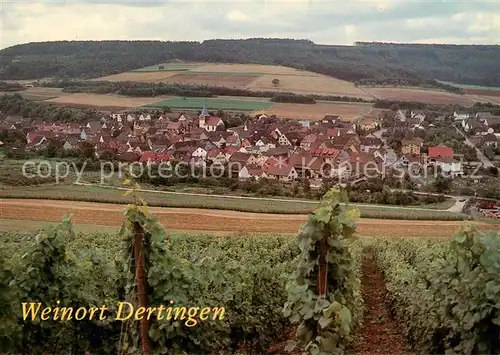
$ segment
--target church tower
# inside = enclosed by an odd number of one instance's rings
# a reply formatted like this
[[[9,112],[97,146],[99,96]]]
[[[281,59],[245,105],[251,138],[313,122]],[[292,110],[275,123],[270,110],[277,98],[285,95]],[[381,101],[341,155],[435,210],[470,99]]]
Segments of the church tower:
[[[202,109],[202,111],[199,117],[199,127],[201,128],[205,128],[206,121],[206,117],[209,117],[210,115],[208,112],[206,105],[206,102],[204,102]]]

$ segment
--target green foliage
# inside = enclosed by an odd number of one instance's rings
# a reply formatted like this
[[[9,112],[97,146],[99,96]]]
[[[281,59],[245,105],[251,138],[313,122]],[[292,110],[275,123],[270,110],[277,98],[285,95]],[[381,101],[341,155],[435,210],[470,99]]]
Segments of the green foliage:
[[[385,277],[388,293],[387,300],[404,330],[409,343],[414,348],[428,353],[489,354],[497,354],[500,350],[500,236],[499,232],[480,233],[471,228],[464,228],[451,243],[441,242],[427,242],[419,240],[377,240],[375,244],[376,257]]]
[[[342,353],[349,342],[352,330],[359,325],[362,314],[362,300],[360,290],[361,254],[362,248],[359,242],[351,239],[355,229],[355,221],[359,216],[359,210],[344,207],[343,203],[347,202],[347,194],[331,188],[325,195],[318,208],[309,218],[299,236],[299,240],[301,253],[296,271],[292,274],[287,285],[288,299],[283,311],[284,315],[289,318],[292,324],[298,324],[297,333],[298,342],[289,344],[290,350],[298,346],[305,354],[324,355],[334,353]],[[324,262],[326,267],[326,295],[320,295],[319,285],[322,274],[321,248],[326,250]],[[326,243],[322,247],[322,240]]]
[[[186,327],[183,321],[174,325],[153,321],[150,336],[156,353],[169,349],[171,354],[181,354],[180,349],[191,354],[203,354],[236,348],[243,340],[254,354],[263,353],[270,342],[276,339],[289,324],[280,311],[287,298],[285,275],[293,271],[294,259],[299,255],[299,250],[293,238],[272,236],[261,237],[251,236],[218,237],[214,236],[174,236],[166,234],[163,247],[152,242],[148,278],[151,289],[148,303],[152,305],[167,304],[170,299],[175,300],[178,306],[194,307],[215,306],[225,307],[225,316],[223,321],[202,321],[194,327]],[[99,297],[96,305],[110,304],[110,315],[116,314],[116,301],[129,299],[133,284],[125,282],[130,279],[124,271],[130,264],[123,261],[123,247],[127,245],[126,238],[117,234],[93,233],[78,235],[65,243],[66,254],[78,256],[79,263],[71,267],[71,275],[86,274],[87,281],[67,280],[59,282],[72,301],[77,299],[70,292],[87,288],[93,297]],[[3,292],[18,272],[5,267],[5,263],[12,264],[28,251],[26,243],[35,237],[19,233],[0,234],[2,246],[0,254],[0,313],[2,320],[0,327],[0,343],[5,351],[25,348],[27,353],[37,353],[43,350],[41,346],[29,345],[20,338],[22,325],[16,326],[23,300],[13,283],[8,289],[14,293]],[[91,342],[95,353],[106,353],[106,349],[116,354],[119,344],[131,352],[138,347],[135,338],[137,334],[132,324],[124,323],[127,332],[120,337],[122,322],[116,322],[110,317],[111,324],[93,332],[75,328],[80,334],[78,338],[66,328],[59,336],[55,329],[60,330],[60,324],[51,325],[53,331],[43,337],[51,354],[70,354],[71,350],[64,347],[50,348],[54,343],[72,344],[76,338],[81,345]],[[100,261],[100,265],[106,265],[107,273],[101,272],[102,268],[90,263],[88,259]],[[42,298],[53,305],[55,295],[51,293]],[[91,285],[96,285],[107,293],[105,297]],[[160,229],[152,234],[163,234]],[[4,312],[15,312],[14,316]],[[61,303],[69,301],[66,297]]]
[[[121,41],[68,41],[33,43],[14,46],[0,51],[0,79],[28,79],[54,77],[88,78],[109,75],[166,62],[176,59],[197,62],[253,63],[283,65],[315,72],[362,84],[427,85],[455,91],[458,89],[433,80],[437,78],[443,81],[494,86],[500,86],[500,80],[497,75],[500,58],[498,46],[464,46],[376,43],[359,43],[353,46],[319,45],[307,40],[273,39],[256,38],[243,40],[209,40],[201,42]]]
[[[97,110],[85,108],[79,108],[61,107],[45,102],[32,101],[24,98],[19,94],[7,94],[0,97],[0,111],[6,115],[21,115],[24,117],[34,117],[41,118],[47,122],[76,122],[83,123],[92,120],[99,120],[102,116]]]
[[[116,303],[117,276],[108,258],[97,250],[90,251],[86,246],[76,250],[69,250],[68,245],[74,241],[75,236],[73,232],[69,216],[65,216],[61,225],[49,227],[33,236],[26,236],[18,241],[20,248],[11,248],[10,256],[4,255],[0,256],[0,287],[4,288],[8,285],[6,292],[1,292],[0,307],[2,318],[0,329],[1,344],[5,351],[22,351],[26,353],[42,353],[46,351],[55,354],[80,353],[85,350],[103,353],[114,353],[116,349],[116,326],[111,319],[102,321],[97,319],[78,321],[74,319],[63,322],[51,319],[46,320],[23,318],[22,302],[42,302],[41,307],[56,307],[59,300],[60,307],[99,307],[103,305]]]

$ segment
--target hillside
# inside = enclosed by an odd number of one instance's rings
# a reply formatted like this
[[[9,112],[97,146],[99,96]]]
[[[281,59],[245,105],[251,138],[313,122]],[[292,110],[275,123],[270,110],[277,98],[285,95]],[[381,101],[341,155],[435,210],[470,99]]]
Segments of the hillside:
[[[307,94],[345,96],[372,100],[373,96],[356,87],[350,82],[333,78],[334,77],[277,65],[241,64],[207,63],[163,63],[163,64],[93,79],[93,81],[164,83],[187,85],[206,85],[212,87],[221,87],[264,92],[291,92],[301,94]],[[279,80],[273,84],[274,79]]]
[[[500,86],[500,46],[425,45],[403,44],[357,43],[353,46],[319,45],[307,40],[265,39],[248,39],[246,40],[210,40],[201,42],[121,41],[65,41],[32,43],[13,46],[0,51],[0,80],[25,79],[35,79],[47,77],[95,78],[124,72],[177,59],[187,61],[200,62],[275,64],[307,70],[345,80],[366,84],[441,85],[433,79],[470,85]]]

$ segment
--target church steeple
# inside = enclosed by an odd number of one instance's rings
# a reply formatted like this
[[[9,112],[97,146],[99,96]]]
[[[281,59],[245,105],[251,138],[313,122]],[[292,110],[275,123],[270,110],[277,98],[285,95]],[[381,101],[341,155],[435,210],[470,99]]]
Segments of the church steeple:
[[[200,117],[207,117],[211,115],[208,112],[206,105],[206,101],[205,101],[202,108],[202,113],[201,111]]]

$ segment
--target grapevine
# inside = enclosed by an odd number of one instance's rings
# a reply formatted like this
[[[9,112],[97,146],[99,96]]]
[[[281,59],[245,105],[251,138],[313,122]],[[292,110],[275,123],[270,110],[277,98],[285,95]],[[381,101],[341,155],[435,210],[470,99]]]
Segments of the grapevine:
[[[362,301],[360,293],[360,281],[356,271],[356,262],[348,248],[356,228],[356,221],[359,217],[359,210],[345,205],[347,201],[347,194],[336,189],[330,189],[322,199],[319,207],[309,218],[299,235],[299,240],[301,253],[296,271],[291,276],[287,285],[288,299],[283,311],[284,315],[294,324],[298,324],[297,335],[298,341],[291,341],[288,345],[288,351],[299,347],[305,354],[322,355],[337,353],[342,354],[350,340],[351,331],[359,324],[362,307]]]

